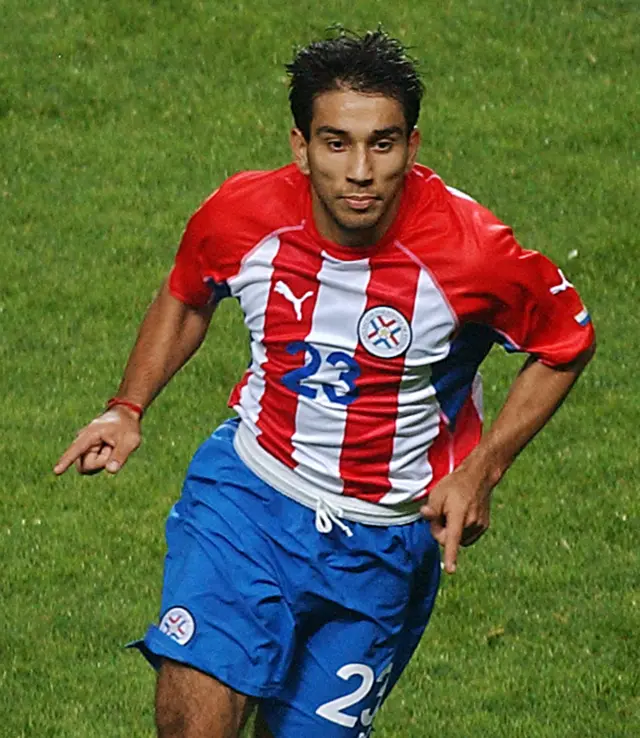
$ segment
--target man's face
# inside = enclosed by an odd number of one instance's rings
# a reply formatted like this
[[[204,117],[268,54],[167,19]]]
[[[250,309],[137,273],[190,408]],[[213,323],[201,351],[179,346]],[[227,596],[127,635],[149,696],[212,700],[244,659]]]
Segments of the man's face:
[[[366,94],[347,89],[323,93],[314,100],[310,139],[307,143],[298,128],[291,132],[291,143],[295,159],[301,171],[310,176],[314,219],[319,232],[324,237],[345,246],[360,246],[375,243],[388,229],[398,209],[405,175],[414,164],[420,135],[416,129],[408,135],[402,106],[394,99],[382,95]]]

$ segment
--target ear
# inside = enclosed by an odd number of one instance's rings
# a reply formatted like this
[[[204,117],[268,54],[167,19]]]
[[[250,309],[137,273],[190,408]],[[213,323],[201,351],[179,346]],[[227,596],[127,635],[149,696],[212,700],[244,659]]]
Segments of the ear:
[[[409,135],[408,142],[408,156],[407,165],[405,171],[407,173],[412,169],[416,161],[417,156],[421,140],[420,131],[416,128],[414,128]]]
[[[290,144],[292,151],[294,160],[301,172],[306,175],[310,174],[308,159],[308,144],[299,128],[292,128],[290,135]]]

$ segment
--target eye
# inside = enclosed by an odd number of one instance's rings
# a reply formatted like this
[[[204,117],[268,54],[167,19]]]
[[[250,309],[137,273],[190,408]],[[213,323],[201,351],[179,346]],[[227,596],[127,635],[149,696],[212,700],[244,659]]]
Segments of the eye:
[[[327,145],[330,150],[334,152],[339,152],[343,151],[345,147],[344,142],[338,139],[331,139],[327,141]]]
[[[390,151],[394,144],[393,140],[386,139],[376,141],[373,147],[375,151],[381,152],[385,152]]]

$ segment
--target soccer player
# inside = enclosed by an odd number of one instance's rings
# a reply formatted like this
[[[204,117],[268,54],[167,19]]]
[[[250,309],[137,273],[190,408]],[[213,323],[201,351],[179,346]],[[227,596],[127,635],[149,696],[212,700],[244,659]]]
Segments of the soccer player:
[[[245,172],[229,178],[190,218],[170,274],[146,314],[117,394],[103,413],[82,430],[54,468],[59,475],[75,462],[80,473],[117,472],[140,443],[140,420],[154,398],[202,343],[218,301],[232,295],[239,301],[251,342],[251,363],[228,401],[235,413],[198,450],[188,470],[182,495],[167,518],[167,552],[160,619],[137,645],[159,671],[155,717],[160,737],[237,737],[249,711],[257,705],[256,735],[262,738],[367,738],[378,709],[408,662],[429,619],[438,587],[441,544],[446,572],[455,572],[458,548],[475,542],[489,526],[490,493],[518,454],[555,412],[593,353],[594,334],[588,313],[566,276],[543,255],[520,248],[510,229],[467,195],[445,185],[435,173],[415,162],[420,138],[416,127],[423,87],[400,42],[377,30],[360,36],[343,33],[300,50],[289,66],[293,164],[269,172]],[[478,368],[493,343],[529,355],[492,427],[481,437],[481,389]]]

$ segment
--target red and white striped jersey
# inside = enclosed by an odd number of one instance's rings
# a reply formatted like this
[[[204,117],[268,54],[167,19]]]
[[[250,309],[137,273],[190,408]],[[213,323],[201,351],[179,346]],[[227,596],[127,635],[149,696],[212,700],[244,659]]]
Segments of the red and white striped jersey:
[[[400,209],[390,229],[376,245],[360,248],[343,247],[321,238],[313,223],[309,179],[293,165],[271,172],[246,172],[230,178],[198,209],[187,226],[170,279],[171,294],[194,307],[231,295],[239,300],[251,341],[251,361],[245,375],[232,391],[229,403],[241,418],[235,446],[245,462],[268,483],[302,501],[330,497],[350,519],[382,524],[415,519],[419,500],[475,446],[481,435],[481,407],[478,368],[493,343],[532,354],[550,366],[568,363],[593,343],[593,331],[588,315],[571,283],[544,255],[520,248],[510,229],[472,199],[449,187],[429,169],[418,164],[406,178]]]

